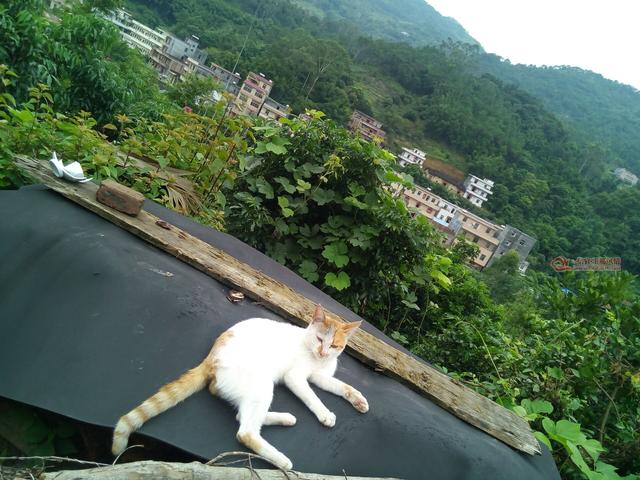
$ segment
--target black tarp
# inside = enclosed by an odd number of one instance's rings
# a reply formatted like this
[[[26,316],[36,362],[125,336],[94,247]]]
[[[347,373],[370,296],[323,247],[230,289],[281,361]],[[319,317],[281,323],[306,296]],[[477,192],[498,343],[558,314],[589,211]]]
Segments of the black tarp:
[[[256,316],[278,319],[276,315],[247,299],[236,306],[226,299],[227,287],[49,190],[34,187],[0,193],[0,396],[96,425],[113,427],[118,417],[204,358],[216,336],[237,321]],[[320,397],[337,416],[336,427],[327,430],[285,387],[276,389],[273,410],[292,412],[299,420],[295,427],[264,427],[264,436],[291,458],[296,470],[338,475],[391,476],[412,479],[559,479],[558,472],[547,449],[541,457],[522,454],[469,425],[399,383],[377,373],[345,354],[335,375],[362,391],[370,403],[370,413],[358,414],[346,401],[321,391]],[[237,426],[231,406],[203,391],[143,426],[140,432],[208,460],[220,452],[241,449],[234,437]],[[144,208],[278,279],[347,318],[359,318],[289,270],[232,237],[197,224],[150,201]],[[365,328],[393,344],[369,324]]]

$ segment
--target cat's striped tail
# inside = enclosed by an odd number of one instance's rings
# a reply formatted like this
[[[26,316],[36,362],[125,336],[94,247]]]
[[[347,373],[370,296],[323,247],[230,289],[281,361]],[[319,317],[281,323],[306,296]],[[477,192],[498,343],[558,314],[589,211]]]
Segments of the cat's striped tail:
[[[185,373],[176,380],[163,386],[159,391],[141,404],[119,419],[113,434],[112,453],[117,456],[125,450],[130,435],[150,419],[171,408],[191,395],[204,388],[206,384],[213,379],[214,371],[206,359],[203,363]]]

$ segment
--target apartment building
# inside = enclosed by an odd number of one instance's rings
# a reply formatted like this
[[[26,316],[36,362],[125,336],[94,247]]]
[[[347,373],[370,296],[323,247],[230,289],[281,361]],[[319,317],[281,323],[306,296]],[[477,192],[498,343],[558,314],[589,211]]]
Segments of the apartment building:
[[[487,266],[493,257],[499,247],[500,241],[500,235],[504,228],[463,209],[459,209],[457,218],[460,222],[461,226],[460,234],[464,236],[469,242],[474,243],[479,247],[479,253],[474,260],[474,266],[481,269]]]
[[[281,118],[287,118],[291,111],[289,105],[285,105],[280,103],[269,97],[265,101],[258,115],[259,117],[272,120],[277,121]]]
[[[422,151],[417,148],[410,149],[402,147],[402,151],[398,157],[398,161],[399,165],[403,167],[409,165],[415,165],[422,166],[422,165],[426,158],[426,154]]]
[[[467,199],[476,206],[481,207],[484,202],[488,199],[488,196],[492,194],[492,189],[494,185],[494,182],[488,179],[481,179],[473,175],[468,175],[464,183],[465,191],[464,189],[463,197]]]
[[[364,113],[354,109],[348,127],[352,132],[360,135],[366,140],[370,142],[377,138],[381,139],[383,144],[387,133],[382,129],[383,124],[374,118]]]
[[[244,114],[257,116],[260,112],[265,101],[268,97],[273,86],[272,80],[268,79],[262,74],[257,74],[253,72],[249,72],[241,87],[235,102],[233,112],[237,114]]]
[[[536,242],[536,239],[514,227],[506,225],[500,234],[498,238],[500,242],[494,256],[490,259],[489,266],[498,259],[511,250],[515,250],[520,259],[519,269],[521,273],[525,272],[529,264],[526,259],[534,246]]]
[[[450,245],[458,238],[463,237],[468,241],[477,245],[480,252],[472,262],[472,266],[479,269],[489,266],[495,259],[503,255],[509,250],[515,250],[521,259],[520,271],[524,273],[528,265],[526,259],[535,243],[535,239],[514,227],[495,224],[439,197],[426,188],[417,185],[410,189],[405,189],[399,186],[394,187],[395,193],[401,194],[408,207],[417,209],[417,213],[426,216],[435,227],[444,234],[443,244]]]
[[[241,85],[241,78],[240,74],[232,72],[212,62],[209,69],[214,77],[220,81],[226,91],[236,96],[237,96],[240,91]]]
[[[145,56],[149,56],[154,48],[162,51],[167,36],[166,32],[155,30],[133,19],[132,15],[121,9],[117,9],[103,16],[104,18],[112,23],[120,30],[122,38],[130,47],[135,48]]]
[[[199,49],[199,37],[192,35],[184,40],[182,40],[167,32],[161,31],[165,36],[165,40],[162,49],[164,52],[173,57],[182,61],[186,61],[188,58],[192,58],[200,64],[205,64],[207,57],[207,53]]]
[[[185,63],[173,57],[162,50],[161,49],[153,48],[150,53],[148,58],[149,64],[158,72],[160,79],[168,83],[173,84],[180,80],[181,76],[185,73],[187,67]]]

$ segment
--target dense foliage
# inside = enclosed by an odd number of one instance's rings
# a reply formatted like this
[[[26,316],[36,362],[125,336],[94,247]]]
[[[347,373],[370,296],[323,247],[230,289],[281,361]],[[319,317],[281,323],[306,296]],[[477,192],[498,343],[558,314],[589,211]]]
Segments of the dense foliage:
[[[55,149],[65,161],[78,160],[94,179],[113,178],[176,210],[234,234],[278,260],[368,319],[411,351],[531,421],[538,438],[552,449],[564,479],[613,480],[640,470],[640,412],[640,306],[637,279],[628,273],[566,274],[553,277],[532,271],[525,279],[517,273],[517,258],[507,255],[483,272],[473,272],[464,263],[476,253],[473,246],[460,241],[451,250],[443,247],[435,230],[396,198],[394,187],[412,185],[408,176],[394,172],[392,155],[377,146],[357,139],[317,111],[310,111],[311,120],[291,119],[279,125],[245,117],[231,117],[225,100],[213,104],[205,97],[210,86],[192,79],[164,95],[152,88],[139,94],[151,118],[123,104],[124,112],[113,112],[114,104],[96,101],[87,93],[83,101],[99,110],[90,113],[67,97],[62,85],[34,76],[24,59],[54,27],[42,18],[39,3],[22,10],[0,7],[0,38],[21,38],[20,52],[11,49],[10,66],[0,65],[0,188],[27,183],[10,161],[18,153],[46,159]],[[495,214],[540,226],[539,240],[548,252],[591,252],[610,244],[635,260],[638,245],[628,238],[640,227],[634,219],[637,189],[612,189],[602,180],[599,193],[587,201],[588,187],[578,179],[553,180],[555,173],[580,171],[581,162],[561,125],[533,98],[488,76],[468,82],[457,50],[419,49],[362,39],[346,44],[316,37],[319,52],[299,48],[300,59],[327,58],[321,49],[339,52],[335,60],[353,65],[353,84],[319,76],[310,92],[304,87],[301,103],[318,102],[323,88],[357,88],[360,65],[354,59],[367,60],[386,79],[394,70],[405,72],[392,82],[422,99],[422,107],[414,107],[409,96],[394,98],[382,115],[412,111],[420,129],[425,121],[442,141],[454,145],[470,165],[510,181],[497,187]],[[126,50],[113,31],[85,11],[76,11],[72,22],[63,15],[57,38],[64,39],[78,25],[97,25],[100,38],[90,37],[113,52]],[[52,57],[63,66],[51,65],[51,71],[66,71],[79,94],[88,90],[84,71],[66,67],[64,57]],[[61,440],[60,452],[69,452],[69,431],[38,436],[50,454]],[[109,65],[117,82],[129,76]],[[132,65],[148,76],[148,68],[135,60]],[[347,101],[368,101],[363,91]],[[464,125],[467,136],[453,130],[456,124]],[[306,32],[295,31],[292,38],[306,38]],[[605,241],[595,233],[610,229]],[[32,24],[18,21],[22,16],[33,18]],[[432,117],[418,121],[426,108]],[[191,103],[192,114],[178,108]],[[552,215],[559,213],[563,222],[553,222]]]
[[[149,114],[163,110],[164,97],[160,96],[156,77],[153,71],[146,66],[141,56],[135,51],[128,48],[120,39],[118,30],[111,24],[93,15],[82,14],[79,6],[76,10],[60,12],[60,21],[50,21],[43,15],[45,2],[41,0],[10,0],[0,5],[0,63],[7,65],[21,78],[11,91],[17,101],[25,101],[28,97],[28,88],[39,83],[47,85],[59,112],[74,112],[82,109],[94,112],[102,120],[121,112]]]

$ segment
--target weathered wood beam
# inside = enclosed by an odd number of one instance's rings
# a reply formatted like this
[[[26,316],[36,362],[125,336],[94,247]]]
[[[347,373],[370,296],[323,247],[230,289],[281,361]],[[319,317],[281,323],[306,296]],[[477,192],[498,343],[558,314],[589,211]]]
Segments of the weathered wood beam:
[[[39,476],[39,480],[77,480],[81,479],[98,480],[136,480],[177,479],[212,480],[254,480],[258,478],[264,480],[284,480],[288,479],[305,480],[375,480],[395,480],[390,478],[357,477],[344,475],[338,476],[291,471],[286,474],[279,470],[242,468],[234,467],[210,466],[197,462],[185,463],[144,461],[134,462],[80,470],[66,470],[54,472],[44,472]]]
[[[97,186],[91,183],[81,184],[70,183],[54,176],[45,162],[22,157],[15,157],[15,163],[34,178],[66,197],[214,278],[243,292],[251,298],[258,300],[271,310],[300,325],[306,325],[315,308],[315,303],[284,284],[245,264],[218,248],[206,243],[174,226],[169,230],[163,228],[156,223],[159,219],[143,210],[137,217],[131,217],[99,203],[96,199]],[[348,346],[348,353],[368,365],[408,386],[464,421],[480,429],[510,446],[528,454],[540,454],[540,447],[533,435],[527,422],[512,412],[467,387],[430,366],[398,350],[363,330],[358,330],[351,339]],[[328,313],[343,320],[338,314]]]

